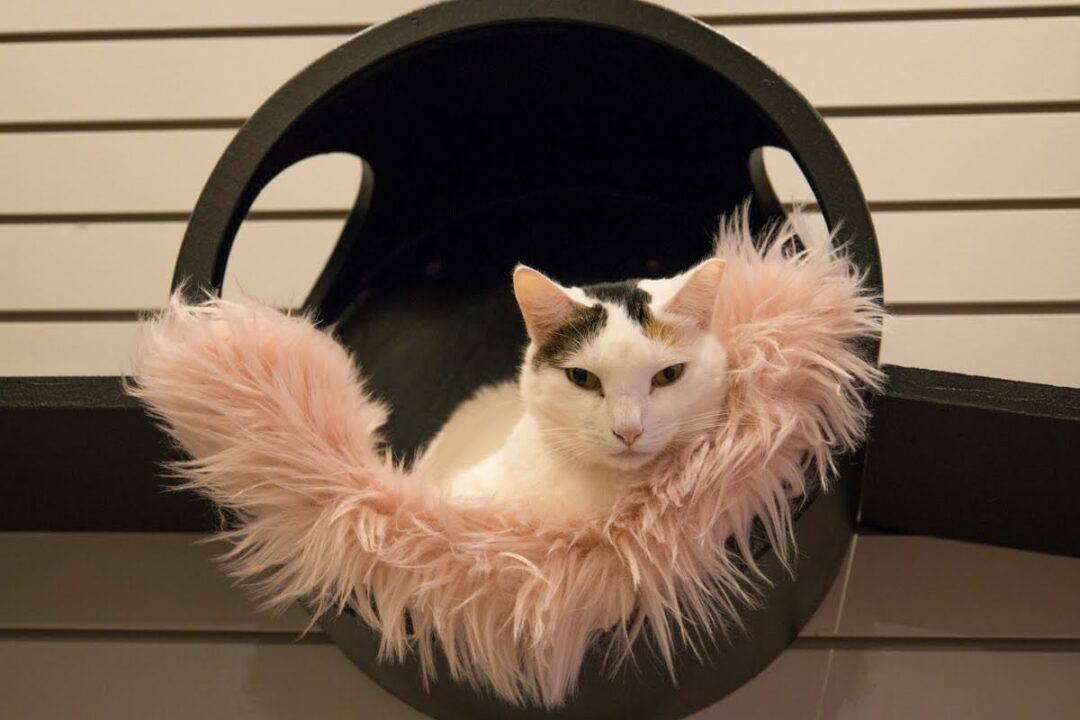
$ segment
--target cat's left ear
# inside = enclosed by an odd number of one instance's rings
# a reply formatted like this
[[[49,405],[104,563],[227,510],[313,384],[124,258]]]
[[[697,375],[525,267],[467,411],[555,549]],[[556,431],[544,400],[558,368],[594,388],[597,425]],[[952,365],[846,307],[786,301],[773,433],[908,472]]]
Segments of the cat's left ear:
[[[710,258],[683,274],[683,284],[673,297],[664,305],[663,311],[691,318],[702,329],[707,330],[711,326],[717,296],[726,264],[721,258]]]

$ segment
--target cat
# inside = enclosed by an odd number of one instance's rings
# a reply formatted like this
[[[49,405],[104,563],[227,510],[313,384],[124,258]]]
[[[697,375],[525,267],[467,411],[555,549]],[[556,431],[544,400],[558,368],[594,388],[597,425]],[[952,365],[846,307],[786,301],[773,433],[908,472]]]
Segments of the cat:
[[[564,287],[535,269],[520,264],[513,272],[513,288],[529,337],[517,381],[485,387],[459,407],[417,460],[417,467],[457,500],[523,502],[535,508],[589,512],[612,505],[622,489],[643,477],[653,462],[676,445],[718,421],[727,384],[725,352],[714,331],[714,312],[725,261],[712,257],[675,277]]]

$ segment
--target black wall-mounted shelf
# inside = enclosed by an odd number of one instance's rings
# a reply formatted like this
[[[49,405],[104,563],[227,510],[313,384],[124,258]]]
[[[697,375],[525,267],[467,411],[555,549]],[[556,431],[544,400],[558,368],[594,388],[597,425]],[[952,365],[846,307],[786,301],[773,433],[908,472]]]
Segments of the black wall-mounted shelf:
[[[1034,384],[900,367],[888,367],[888,390],[875,405],[864,473],[859,520],[862,526],[903,533],[922,534],[1067,555],[1080,554],[1080,389]]]

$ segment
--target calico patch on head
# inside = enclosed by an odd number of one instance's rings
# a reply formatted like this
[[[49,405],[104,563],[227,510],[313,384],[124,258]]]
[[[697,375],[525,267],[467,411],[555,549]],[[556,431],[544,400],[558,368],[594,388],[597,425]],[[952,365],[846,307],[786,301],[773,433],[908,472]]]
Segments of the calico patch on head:
[[[653,298],[651,294],[640,287],[638,278],[619,282],[595,284],[582,287],[583,292],[588,296],[605,302],[619,305],[624,308],[629,318],[642,327],[644,334],[652,339],[671,344],[677,342],[677,334],[673,327],[658,320],[650,308]]]
[[[648,306],[652,299],[650,294],[638,287],[639,280],[633,279],[619,282],[593,284],[582,287],[583,292],[588,296],[604,302],[620,305],[626,310],[628,316],[635,322],[644,327],[653,316]]]

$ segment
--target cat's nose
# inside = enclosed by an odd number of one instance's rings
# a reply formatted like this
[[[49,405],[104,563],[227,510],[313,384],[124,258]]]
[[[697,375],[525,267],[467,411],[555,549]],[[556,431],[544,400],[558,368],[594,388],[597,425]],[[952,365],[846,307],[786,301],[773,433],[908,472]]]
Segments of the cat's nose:
[[[642,428],[630,428],[632,429],[614,430],[612,431],[614,435],[620,439],[628,448],[632,446],[635,441],[639,438],[642,433]]]

